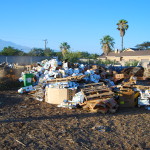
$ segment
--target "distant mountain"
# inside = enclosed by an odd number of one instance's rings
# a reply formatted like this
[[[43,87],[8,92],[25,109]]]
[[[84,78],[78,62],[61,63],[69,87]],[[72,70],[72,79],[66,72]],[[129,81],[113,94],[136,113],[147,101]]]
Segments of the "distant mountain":
[[[9,41],[5,41],[0,39],[0,51],[3,50],[4,47],[6,47],[10,46],[17,49],[21,50],[25,52],[28,52],[32,49],[26,46],[22,46],[15,43]]]

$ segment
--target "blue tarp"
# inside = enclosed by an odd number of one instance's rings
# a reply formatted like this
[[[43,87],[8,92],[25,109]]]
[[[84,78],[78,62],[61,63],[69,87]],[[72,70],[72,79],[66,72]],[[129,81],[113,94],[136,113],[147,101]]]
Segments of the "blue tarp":
[[[109,66],[108,69],[112,69],[110,70],[115,71],[119,73],[124,69],[126,68],[137,67],[143,67],[141,66]]]

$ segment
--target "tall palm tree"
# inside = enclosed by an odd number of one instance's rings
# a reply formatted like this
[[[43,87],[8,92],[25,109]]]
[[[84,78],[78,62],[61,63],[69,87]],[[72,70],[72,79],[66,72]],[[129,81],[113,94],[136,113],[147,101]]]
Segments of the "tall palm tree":
[[[60,48],[62,52],[63,57],[64,59],[66,54],[70,48],[70,44],[69,46],[67,42],[63,42],[62,44],[61,42]]]
[[[117,24],[118,28],[116,28],[120,31],[120,35],[122,38],[122,45],[121,43],[122,47],[122,51],[123,49],[123,38],[125,34],[125,30],[127,30],[129,26],[127,23],[129,22],[123,19],[121,20],[119,20]]]
[[[102,49],[105,55],[109,55],[108,54],[112,49],[113,48],[115,43],[113,38],[111,36],[107,35],[105,36],[101,39],[100,40],[100,44],[102,45]]]

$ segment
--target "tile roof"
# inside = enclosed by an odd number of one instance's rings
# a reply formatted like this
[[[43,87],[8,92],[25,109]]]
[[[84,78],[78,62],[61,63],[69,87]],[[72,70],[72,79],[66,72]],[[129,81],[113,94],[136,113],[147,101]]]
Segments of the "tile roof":
[[[112,52],[108,53],[108,55],[103,54],[103,55],[100,56],[100,58],[103,57],[101,58],[108,56],[106,57],[113,56],[117,57],[130,56],[141,56],[150,55],[150,50],[137,50],[139,51],[135,50],[137,51],[125,51],[118,53]]]

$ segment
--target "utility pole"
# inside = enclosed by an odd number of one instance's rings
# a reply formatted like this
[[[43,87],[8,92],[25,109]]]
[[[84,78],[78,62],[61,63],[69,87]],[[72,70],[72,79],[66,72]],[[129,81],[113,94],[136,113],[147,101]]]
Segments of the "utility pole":
[[[46,38],[44,41],[43,39],[45,46],[45,51],[47,48],[47,46],[46,48],[48,41]]]

